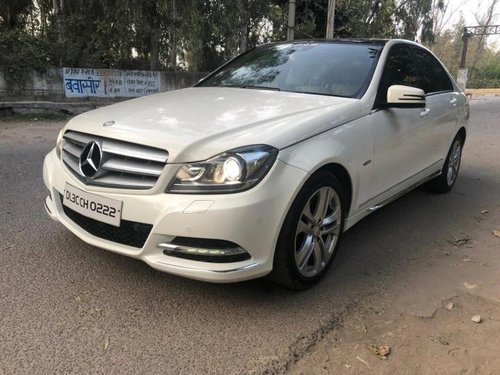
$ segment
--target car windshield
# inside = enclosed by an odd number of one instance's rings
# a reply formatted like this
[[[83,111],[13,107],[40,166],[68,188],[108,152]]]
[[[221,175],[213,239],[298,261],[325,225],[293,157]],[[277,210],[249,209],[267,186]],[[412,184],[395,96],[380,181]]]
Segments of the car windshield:
[[[268,45],[256,48],[242,55],[221,68],[200,83],[198,87],[232,87],[265,89],[314,94],[359,98],[364,92],[370,80],[382,46],[369,44],[308,42],[308,43],[295,43]]]

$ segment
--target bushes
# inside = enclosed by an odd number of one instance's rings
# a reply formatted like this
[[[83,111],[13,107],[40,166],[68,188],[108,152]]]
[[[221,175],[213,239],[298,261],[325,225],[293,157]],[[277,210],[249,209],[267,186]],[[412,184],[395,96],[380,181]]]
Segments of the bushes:
[[[30,74],[33,70],[40,71],[44,71],[49,67],[54,65],[49,55],[49,47],[43,39],[32,36],[24,31],[16,30],[4,31],[0,32],[0,67],[6,71],[9,78],[8,84],[13,81],[21,85]]]
[[[490,64],[490,65],[480,68],[473,69],[470,73],[470,77],[467,84],[467,88],[500,88],[500,64]]]
[[[500,88],[500,79],[495,79],[477,78],[473,78],[467,81],[467,88],[478,88],[476,89],[485,88]]]

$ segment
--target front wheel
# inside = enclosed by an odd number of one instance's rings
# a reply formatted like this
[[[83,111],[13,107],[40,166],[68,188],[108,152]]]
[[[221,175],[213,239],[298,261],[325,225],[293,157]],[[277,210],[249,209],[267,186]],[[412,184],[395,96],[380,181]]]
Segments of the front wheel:
[[[305,289],[317,283],[327,272],[337,252],[343,232],[345,215],[344,194],[339,180],[331,173],[321,171],[310,178],[301,190],[291,207],[286,217],[279,236],[274,259],[273,270],[270,277],[273,281],[293,289]]]
[[[461,161],[462,150],[463,144],[462,137],[458,134],[452,143],[449,151],[444,165],[442,171],[441,175],[429,182],[429,186],[431,190],[440,193],[446,193],[450,191],[453,187],[457,179]]]

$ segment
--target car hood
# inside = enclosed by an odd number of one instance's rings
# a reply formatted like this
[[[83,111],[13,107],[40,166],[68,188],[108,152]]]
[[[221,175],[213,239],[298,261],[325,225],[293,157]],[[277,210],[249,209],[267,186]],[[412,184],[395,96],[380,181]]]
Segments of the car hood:
[[[347,122],[361,116],[361,101],[357,99],[264,90],[214,87],[191,88],[167,92],[126,101],[97,109],[77,116],[66,125],[68,129],[165,149],[169,152],[169,163],[175,163],[204,160],[219,153],[238,147],[255,144],[267,144],[280,149]],[[102,125],[108,121],[114,121],[114,125],[107,127]]]

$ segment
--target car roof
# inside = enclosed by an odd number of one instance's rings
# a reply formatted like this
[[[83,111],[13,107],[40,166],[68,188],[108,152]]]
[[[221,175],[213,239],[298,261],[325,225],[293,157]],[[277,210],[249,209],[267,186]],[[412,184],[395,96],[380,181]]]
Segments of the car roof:
[[[282,41],[263,44],[266,45],[297,44],[322,43],[333,44],[360,44],[377,45],[384,46],[385,44],[394,39],[360,38],[346,38],[324,39],[315,38],[313,39],[301,39],[290,41]]]

